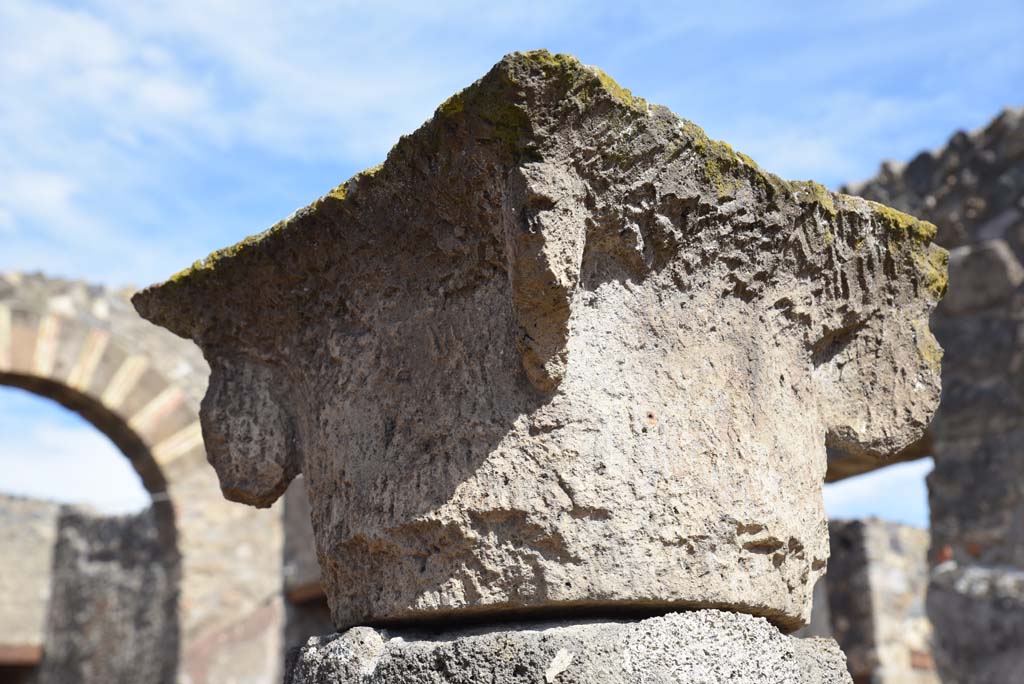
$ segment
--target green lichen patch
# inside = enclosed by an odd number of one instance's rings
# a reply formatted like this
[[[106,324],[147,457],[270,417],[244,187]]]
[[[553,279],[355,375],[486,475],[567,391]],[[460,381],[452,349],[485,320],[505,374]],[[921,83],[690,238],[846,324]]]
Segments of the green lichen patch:
[[[934,225],[880,204],[831,192],[821,184],[813,181],[786,181],[775,175],[764,171],[749,156],[736,152],[728,143],[712,140],[698,125],[680,118],[683,145],[695,151],[702,159],[705,179],[715,190],[719,198],[734,197],[744,179],[753,187],[760,187],[771,201],[775,197],[789,198],[802,206],[818,211],[834,220],[843,211],[861,211],[866,207],[877,224],[885,228],[894,249],[905,242],[916,247],[928,245],[934,237],[936,230]],[[930,288],[937,291],[943,287],[935,277],[930,277]],[[832,232],[826,232],[826,241],[830,244],[836,238]],[[862,238],[857,245],[858,249],[864,243]]]
[[[559,53],[553,54],[545,49],[511,54],[508,58],[513,68],[540,69],[549,77],[554,76],[562,80],[567,85],[567,94],[578,97],[585,102],[593,101],[599,94],[604,94],[619,104],[636,112],[647,113],[648,104],[645,99],[635,96],[600,68],[584,65],[575,56]]]
[[[744,164],[757,171],[760,172],[761,170],[759,166],[752,158],[745,154],[737,151],[736,154]]]
[[[915,335],[915,340],[916,346],[921,358],[927,366],[937,373],[941,371],[941,362],[943,355],[943,350],[929,328],[928,319],[915,319],[912,323]]]
[[[438,107],[435,113],[435,121],[462,121],[466,117],[475,117],[491,126],[493,138],[519,151],[531,129],[531,123],[527,114],[520,104],[512,74],[493,71],[479,81],[450,97]],[[434,140],[439,142],[440,138],[435,131],[431,131]],[[431,130],[429,124],[422,130]]]
[[[382,170],[384,164],[378,164],[359,172],[329,192],[324,196],[343,201],[348,197],[350,189],[363,180],[374,176]]]
[[[759,167],[749,156],[736,153],[728,143],[711,139],[702,128],[688,120],[680,119],[680,127],[684,146],[694,150],[703,161],[703,170],[706,181],[715,189],[718,198],[733,197],[740,187],[742,178],[751,173],[756,177],[762,175]]]
[[[582,67],[581,62],[574,56],[564,53],[552,53],[545,49],[537,49],[539,50],[526,51],[514,53],[510,56],[513,61],[519,60],[532,65],[547,69],[568,70]]]
[[[221,262],[234,257],[254,247],[268,237],[284,229],[290,219],[280,221],[261,233],[249,236],[237,243],[213,252],[203,259],[196,261],[189,267],[171,276],[167,281],[173,283],[180,282],[202,272],[212,272]]]
[[[934,245],[925,250],[914,252],[913,257],[915,266],[927,291],[937,300],[943,297],[948,287],[948,252],[944,249]]]
[[[928,250],[937,248],[929,247],[936,234],[935,225],[879,203],[858,197],[837,193],[833,195],[835,204],[840,213],[849,213],[863,216],[867,214],[874,227],[882,231],[876,236],[885,242],[891,252],[911,253],[916,260],[937,258]],[[859,249],[865,241],[861,237],[855,245],[855,249]]]
[[[646,100],[632,95],[631,91],[621,86],[611,77],[606,72],[593,66],[592,70],[596,75],[599,82],[606,92],[610,95],[617,101],[624,106],[640,112],[646,112],[647,108],[647,104]]]
[[[870,208],[873,215],[879,223],[888,229],[891,238],[897,241],[909,240],[921,244],[930,243],[934,238],[937,230],[935,225],[929,222],[918,219],[912,216],[882,204],[868,200],[864,200]]]
[[[643,131],[636,123],[649,118],[664,126],[666,112],[635,96],[600,69],[586,66],[570,55],[538,50],[510,54],[478,81],[444,101],[437,109],[434,118],[413,134],[403,137],[388,156],[387,168],[401,168],[416,156],[443,153],[468,133],[472,140],[497,145],[505,163],[519,163],[534,156],[541,141],[536,140],[531,108],[540,103],[545,117],[560,117],[562,109],[551,112],[543,107],[564,108],[564,113],[576,118],[590,110],[624,131]],[[677,118],[678,136],[668,153],[673,156],[687,150],[696,169],[719,199],[734,198],[748,191],[776,206],[793,202],[833,219],[841,212],[872,213],[874,225],[886,227],[890,249],[912,248],[915,253],[935,236],[934,226],[882,205],[835,195],[813,181],[788,182],[762,170],[752,158],[733,149],[729,144],[711,139],[697,124]],[[212,254],[171,278],[176,281],[197,273],[215,270],[223,261],[245,253],[268,238],[296,223],[296,215],[265,231]],[[353,192],[382,168],[378,166],[360,173],[340,185],[297,214],[301,219],[329,203],[348,203],[353,201]],[[944,287],[938,275],[939,267],[922,251],[920,270],[927,275],[928,287],[936,291]],[[839,240],[835,225],[825,233],[825,241]],[[622,158],[621,165],[631,164],[631,158]]]
[[[833,198],[833,194],[822,185],[814,181],[792,181],[788,184],[797,202],[803,205],[814,205],[819,207],[828,215],[834,217],[837,213],[836,205]]]
[[[450,117],[462,112],[464,110],[465,102],[462,90],[447,99],[437,108],[436,113],[441,116],[446,117]]]
[[[714,188],[717,196],[720,199],[735,197],[741,185],[740,178],[728,164],[723,164],[721,159],[709,156],[705,158],[704,169],[705,176]],[[721,170],[724,165],[727,171]]]
[[[790,197],[807,204],[819,203],[829,215],[834,213],[830,193],[817,183],[791,183],[771,173],[765,171],[749,156],[735,150],[727,142],[711,139],[701,127],[690,121],[679,118],[679,125],[683,141],[683,147],[688,147],[698,154],[703,161],[704,176],[720,198],[735,196],[742,184],[747,183],[753,188],[760,188],[770,200],[777,196]],[[801,194],[800,189],[808,190]]]
[[[518,158],[528,146],[527,141],[532,131],[532,122],[526,110],[527,84],[542,81],[550,91],[547,96],[566,102],[586,106],[603,97],[614,102],[634,114],[647,111],[647,102],[633,95],[600,69],[586,66],[573,56],[565,54],[553,54],[545,49],[511,54],[480,80],[449,98],[436,109],[435,120],[453,122],[474,119],[490,125],[493,139],[505,143]]]
[[[187,268],[169,277],[168,282],[177,283],[201,273],[210,273],[217,269],[223,262],[234,258],[252,249],[272,236],[285,230],[294,222],[297,214],[293,215],[276,223],[266,230],[247,237],[237,243],[213,252],[203,259],[197,261]],[[311,204],[310,208],[314,210],[329,198],[336,201],[346,201],[350,189],[357,183],[364,179],[373,177],[384,167],[381,163],[356,174]]]

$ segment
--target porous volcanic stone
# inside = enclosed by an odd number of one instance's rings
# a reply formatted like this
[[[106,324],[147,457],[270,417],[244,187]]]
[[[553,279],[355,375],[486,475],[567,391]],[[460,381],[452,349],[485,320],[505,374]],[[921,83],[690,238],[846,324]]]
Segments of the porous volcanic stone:
[[[786,637],[764,619],[711,609],[648,619],[638,622],[541,623],[434,636],[420,633],[381,631],[359,626],[339,635],[312,638],[291,658],[285,684],[478,684],[537,684],[667,684],[684,682],[688,684],[834,684],[851,683],[843,654],[833,640]]]
[[[141,315],[201,345],[213,371],[201,414],[206,448],[228,498],[264,507],[275,500],[300,470],[306,477],[323,580],[337,627],[468,613],[715,607],[768,616],[788,629],[807,621],[812,587],[828,557],[821,493],[826,447],[884,458],[918,439],[938,400],[940,350],[928,328],[928,316],[945,287],[946,252],[930,244],[935,227],[874,203],[835,194],[812,182],[784,182],[668,110],[634,97],[599,70],[544,51],[508,55],[478,82],[446,101],[422,128],[397,142],[383,165],[360,174],[268,231],[218,253],[133,299]]]

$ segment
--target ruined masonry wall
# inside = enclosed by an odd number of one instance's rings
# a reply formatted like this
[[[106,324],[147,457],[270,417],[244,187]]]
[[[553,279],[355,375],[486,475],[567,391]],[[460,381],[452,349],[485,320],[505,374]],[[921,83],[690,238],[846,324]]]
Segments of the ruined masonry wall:
[[[833,634],[846,654],[850,671],[856,682],[859,678],[879,684],[938,684],[931,648],[932,629],[925,613],[925,597],[928,580],[927,554],[929,538],[927,530],[870,518],[850,521],[835,520],[830,522],[831,559],[825,579],[827,600]]]
[[[34,664],[41,657],[47,607],[50,595],[51,574],[59,508],[57,504],[43,501],[0,495],[0,546],[3,558],[3,566],[0,570],[0,663],[19,664]]]
[[[36,684],[135,684],[139,682],[173,684],[178,658],[177,599],[178,552],[161,542],[152,507],[130,516],[102,516],[81,508],[62,507],[58,522],[58,535],[52,577],[52,593],[48,608],[43,657]]]
[[[1024,109],[1006,110],[980,131],[955,134],[943,149],[920,154],[907,165],[885,164],[877,177],[849,190],[918,215],[937,224],[939,244],[950,248],[949,291],[932,320],[933,329],[944,350],[941,405],[932,426],[935,468],[928,478],[933,541],[930,556],[934,566],[927,605],[936,633],[936,660],[947,681],[975,684],[995,684],[1024,680],[1024,523],[1024,203]]]
[[[51,397],[80,412],[124,449],[154,496],[164,534],[171,529],[181,554],[179,682],[190,684],[269,684],[280,679],[282,641],[281,561],[283,537],[280,509],[253,510],[224,501],[215,475],[207,463],[198,420],[198,409],[210,370],[195,346],[142,320],[133,311],[126,292],[41,276],[12,273],[0,276],[0,383],[16,385]]]

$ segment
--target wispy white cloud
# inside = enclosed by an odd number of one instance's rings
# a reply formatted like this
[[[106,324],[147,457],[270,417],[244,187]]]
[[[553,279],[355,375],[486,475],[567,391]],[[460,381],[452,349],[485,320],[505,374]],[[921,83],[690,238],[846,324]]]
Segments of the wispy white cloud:
[[[702,10],[660,3],[523,0],[511,4],[461,1],[375,3],[317,0],[295,3],[230,0],[87,1],[70,6],[51,0],[5,0],[0,12],[0,269],[40,270],[114,284],[153,282],[216,248],[262,229],[363,167],[380,161],[399,136],[417,127],[446,96],[474,80],[505,52],[542,47],[573,53],[603,67],[638,94],[667,105],[782,175],[837,184],[869,175],[883,157],[907,158],[919,149],[941,145],[953,128],[978,126],[1001,105],[1022,103],[1024,67],[1015,46],[1024,30],[1024,6],[1017,0],[980,0],[969,4],[927,0],[763,4],[727,0]],[[860,514],[872,500],[919,524],[924,518],[918,463],[828,487],[825,494],[835,515]],[[55,453],[47,416],[2,426],[19,432],[20,454]],[[61,441],[97,449],[84,432],[59,432]]]
[[[882,157],[922,144],[936,145],[948,130],[925,139],[921,122],[959,111],[983,98],[950,98],[951,91],[976,89],[979,78],[1020,77],[1020,66],[995,56],[1008,51],[977,49],[988,40],[1005,40],[1024,25],[1024,10],[1003,2],[1001,11],[967,12],[950,5],[945,22],[924,2],[869,2],[840,8],[811,3],[765,8],[738,2],[719,3],[713,11],[675,11],[662,3],[542,2],[531,0],[515,3],[313,2],[286,4],[233,0],[130,3],[96,0],[71,7],[38,0],[11,0],[0,6],[0,82],[6,97],[0,112],[0,178],[42,180],[46,186],[24,194],[10,183],[0,199],[0,227],[10,248],[0,252],[0,268],[70,268],[68,275],[141,283],[161,277],[211,249],[263,228],[359,169],[380,160],[398,136],[418,126],[447,95],[476,78],[505,51],[543,46],[570,51],[604,67],[649,98],[666,103],[751,154],[768,169],[793,177],[813,177],[833,183],[866,175]],[[890,74],[902,75],[902,88],[890,88]],[[964,72],[983,58],[986,70]],[[932,60],[932,70],[906,69]]]

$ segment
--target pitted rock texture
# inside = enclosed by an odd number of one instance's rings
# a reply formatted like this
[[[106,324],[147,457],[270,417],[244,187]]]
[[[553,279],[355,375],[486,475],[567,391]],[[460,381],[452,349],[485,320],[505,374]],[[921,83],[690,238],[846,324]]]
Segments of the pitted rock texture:
[[[934,226],[863,200],[832,194],[813,182],[784,182],[668,110],[634,97],[597,69],[543,51],[508,55],[478,82],[446,101],[422,128],[398,142],[383,165],[355,177],[267,232],[219,253],[133,299],[141,315],[199,343],[212,367],[211,385],[201,408],[206,446],[227,497],[261,506],[271,503],[300,469],[306,476],[322,574],[336,626],[443,617],[446,613],[619,608],[654,612],[676,607],[717,607],[765,616],[790,629],[806,621],[813,586],[827,558],[827,532],[821,498],[826,446],[881,458],[917,440],[937,403],[940,350],[928,328],[928,316],[945,287],[945,252],[930,244]]]
[[[405,632],[379,631],[360,626],[341,634],[311,639],[291,660],[285,684],[476,684],[483,681],[495,684],[590,684],[597,682],[612,684],[719,684],[724,681],[736,684],[846,684],[851,682],[842,653],[833,640],[788,638],[763,619],[711,610],[668,615],[637,622],[539,623],[490,630],[466,631],[441,637]]]

